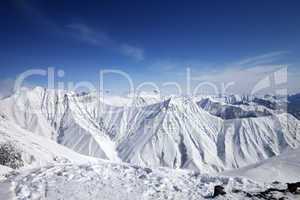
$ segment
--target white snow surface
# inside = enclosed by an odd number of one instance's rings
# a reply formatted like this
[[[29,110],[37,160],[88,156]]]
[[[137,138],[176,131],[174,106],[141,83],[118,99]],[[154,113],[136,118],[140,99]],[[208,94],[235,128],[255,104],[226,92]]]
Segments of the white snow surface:
[[[135,166],[120,164],[116,164],[104,161],[97,164],[91,165],[52,165],[41,168],[33,169],[22,171],[18,174],[13,174],[5,181],[0,183],[0,188],[5,188],[8,190],[0,191],[0,198],[4,196],[7,200],[12,199],[28,200],[45,199],[54,200],[63,199],[116,200],[120,199],[124,200],[169,199],[180,200],[184,199],[197,200],[206,199],[213,196],[213,189],[215,185],[222,185],[227,193],[226,196],[220,196],[215,199],[251,199],[246,194],[255,194],[273,186],[270,184],[260,184],[244,178],[230,178],[217,176],[201,175],[193,172],[163,168],[152,170]],[[274,192],[273,196],[282,197],[289,199],[294,199],[298,196],[289,193],[283,194]],[[284,188],[284,184],[278,184],[276,188]]]
[[[224,175],[231,176],[237,177],[235,176],[240,176],[245,177],[261,182],[272,182],[276,181],[288,183],[286,182],[299,182],[300,178],[300,148],[295,150],[289,150],[283,153],[278,156],[267,159],[258,163],[241,168],[226,172],[221,173]]]
[[[11,172],[12,170],[13,172],[13,169],[9,167],[1,165],[0,166],[0,180],[5,178],[5,175]]]

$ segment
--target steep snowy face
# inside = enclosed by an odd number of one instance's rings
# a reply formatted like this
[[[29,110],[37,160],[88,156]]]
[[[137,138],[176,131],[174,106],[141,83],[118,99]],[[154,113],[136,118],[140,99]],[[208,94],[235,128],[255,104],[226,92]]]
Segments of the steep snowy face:
[[[36,133],[47,138],[56,139],[56,132],[54,128],[56,125],[54,120],[54,116],[58,117],[55,113],[54,108],[53,111],[54,105],[59,105],[58,98],[54,99],[44,99],[46,94],[43,88],[37,88],[31,91],[27,89],[22,91],[0,101],[1,115],[6,118],[23,128]],[[48,103],[47,108],[44,106],[43,107],[44,101]],[[57,91],[57,97],[62,95]],[[59,112],[62,113],[63,111]],[[53,124],[53,126],[50,125]]]
[[[113,97],[102,98],[95,94],[78,95],[62,91],[48,90],[41,88],[36,88],[32,90],[23,91],[0,101],[0,114],[16,126],[61,144],[81,154],[118,161],[122,161],[143,166],[181,168],[193,169],[202,172],[216,172],[240,167],[257,162],[278,154],[289,148],[297,148],[300,144],[299,121],[288,113],[278,114],[274,111],[261,105],[230,105],[223,101],[214,101],[210,99],[203,101],[196,98],[182,97],[174,97],[160,101],[158,99],[141,97],[125,98]],[[231,117],[227,117],[229,112]],[[216,113],[221,113],[219,117]]]
[[[134,163],[145,166],[150,166],[154,167],[161,166],[166,166],[174,168],[178,168],[203,169],[207,167],[208,172],[210,167],[212,166],[204,164],[202,154],[209,155],[213,152],[212,148],[215,148],[214,142],[218,131],[218,127],[220,120],[215,117],[211,116],[207,113],[199,108],[190,98],[173,98],[156,105],[144,107],[143,110],[144,115],[139,117],[140,122],[131,135],[121,142],[118,147],[119,154],[123,161]],[[212,163],[219,163],[215,156],[211,155],[207,160],[210,158]]]
[[[43,166],[52,163],[56,162],[63,163],[77,163],[77,164],[89,162],[95,162],[98,160],[96,158],[84,156],[75,152],[70,149],[58,144],[54,141],[44,137],[35,134],[29,131],[24,129],[7,119],[0,117],[0,145],[5,144],[10,144],[21,153],[21,159],[25,166],[36,167]]]
[[[288,114],[283,114],[279,115],[275,115],[266,117],[242,119],[224,121],[224,124],[217,138],[218,157],[222,159],[226,165],[226,169],[233,168],[238,168],[279,154],[289,148],[295,148],[299,147],[299,123],[297,119]]]
[[[144,114],[138,117],[140,123],[128,123],[130,127],[134,127],[132,132],[118,143],[118,150],[120,158],[124,161],[141,165],[154,167],[161,166],[165,166],[175,168],[185,168],[207,172],[222,171],[228,169],[236,168],[268,158],[272,156],[277,155],[287,148],[296,148],[300,144],[298,127],[299,123],[297,119],[288,114],[272,115],[266,117],[225,120],[212,116],[199,107],[192,99],[186,98],[174,98],[166,101],[160,104],[142,108]]]
[[[1,115],[13,122],[17,125],[36,134],[53,140],[83,154],[113,160],[119,160],[113,143],[108,136],[103,133],[89,115],[84,108],[87,105],[82,105],[78,96],[77,95],[58,90],[47,90],[39,87],[32,90],[21,91],[8,98],[5,99],[0,102]]]

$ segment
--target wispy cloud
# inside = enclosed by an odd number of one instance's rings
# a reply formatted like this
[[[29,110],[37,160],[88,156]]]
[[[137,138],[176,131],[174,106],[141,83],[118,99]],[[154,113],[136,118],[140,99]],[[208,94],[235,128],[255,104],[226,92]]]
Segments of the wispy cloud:
[[[223,84],[230,84],[230,88],[226,92],[237,93],[251,93],[252,90],[259,81],[266,77],[273,77],[275,72],[283,68],[287,68],[290,66],[280,60],[289,52],[285,51],[278,51],[276,52],[272,52],[248,58],[246,58],[230,63],[226,63],[222,66],[218,66],[218,70],[214,70],[206,71],[204,75],[202,71],[198,71],[197,69],[193,69],[193,75],[192,79],[197,82],[202,81],[210,82],[215,84],[219,87]],[[279,86],[288,89],[296,90],[295,86],[290,84],[295,82],[293,77],[290,73],[286,73],[287,78],[288,82],[284,85]],[[271,86],[274,87],[269,89],[273,90],[275,86]]]
[[[288,51],[278,51],[274,52],[271,52],[264,54],[252,57],[246,58],[243,59],[233,64],[240,66],[246,66],[250,65],[251,66],[255,65],[264,64],[272,63],[279,60],[280,59],[285,55],[289,53]]]
[[[186,60],[166,59],[159,59],[157,60],[152,62],[147,68],[151,71],[163,73],[168,73],[177,72],[177,74],[181,74],[181,75],[185,74],[185,69],[188,67],[199,68],[197,69],[205,70],[209,68],[214,64],[206,62],[199,60]]]
[[[37,7],[32,3],[27,2],[23,1],[16,1],[15,5],[24,15],[24,16],[29,18],[38,24],[44,26],[48,29],[53,33],[53,32],[57,33],[61,35],[70,34],[75,38],[82,41],[87,43],[87,44],[109,49],[119,53],[120,54],[131,58],[137,61],[141,61],[144,60],[144,50],[141,48],[128,43],[123,41],[119,42],[117,41],[107,33],[93,28],[84,23],[72,23],[68,24],[64,27],[61,26],[42,12],[42,10]]]
[[[112,46],[114,42],[113,41],[106,33],[98,31],[99,32],[96,32],[88,26],[84,24],[70,24],[65,27],[69,28],[72,32],[70,33],[76,38],[92,45],[101,46]]]
[[[159,60],[152,62],[148,67],[147,66],[148,70],[156,72],[158,71],[162,73],[164,72],[168,72],[172,71],[177,70],[180,65],[180,63],[179,62],[175,62],[170,60]]]
[[[209,72],[205,75],[199,75],[201,76],[193,75],[192,79],[195,81],[209,82],[214,84],[218,87],[222,87],[222,85],[231,85],[229,89],[226,92],[239,94],[246,93],[250,94],[253,87],[262,79],[267,76],[272,75],[276,71],[285,66],[282,65],[259,65],[257,66],[253,66],[245,69],[237,68],[231,67],[233,68],[221,69],[211,73]]]
[[[109,35],[106,33],[101,31],[97,31],[85,24],[79,23],[72,23],[74,24],[69,24],[65,27],[67,28],[72,31],[73,32],[71,32],[74,37],[91,45],[102,47],[114,50],[125,56],[131,57],[132,58],[137,61],[141,61],[144,60],[144,50],[138,47],[131,45],[127,43],[120,43],[115,40]]]
[[[144,59],[144,50],[140,48],[135,47],[127,44],[124,44],[120,46],[120,51],[125,55],[132,57],[138,61],[140,61]]]

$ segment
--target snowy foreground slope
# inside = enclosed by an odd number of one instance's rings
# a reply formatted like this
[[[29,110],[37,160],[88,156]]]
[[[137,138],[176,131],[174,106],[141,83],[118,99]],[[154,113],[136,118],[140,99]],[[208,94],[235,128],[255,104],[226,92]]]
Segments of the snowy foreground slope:
[[[274,184],[260,184],[244,178],[229,178],[217,176],[202,175],[192,172],[180,170],[172,170],[165,168],[153,170],[145,168],[99,161],[99,164],[87,165],[72,165],[68,164],[60,165],[52,165],[40,168],[16,172],[17,174],[10,175],[6,181],[0,182],[0,199],[28,199],[32,200],[39,199],[70,199],[121,200],[172,199],[176,199],[180,200],[184,199],[197,200],[211,198],[213,194],[213,189],[215,185],[223,185],[227,194],[224,196],[219,196],[215,199],[260,199],[259,194],[269,188],[285,189],[286,185],[280,183]],[[299,199],[300,196],[295,195],[288,192],[272,192],[265,197],[270,200],[272,196],[277,199],[283,197],[286,199]]]
[[[95,160],[89,163],[74,164],[69,162],[61,163],[54,161],[50,164],[36,168],[28,167],[15,171],[8,170],[4,179],[0,180],[0,199],[7,200],[20,199],[24,200],[47,199],[53,200],[64,199],[74,199],[87,200],[91,199],[112,200],[117,200],[176,199],[180,200],[187,199],[194,199],[196,200],[213,198],[214,187],[221,184],[225,189],[227,195],[215,197],[214,199],[236,199],[240,200],[249,199],[300,199],[300,194],[293,194],[286,191],[286,182],[298,180],[300,168],[299,163],[299,149],[288,153],[289,156],[280,156],[273,159],[269,159],[264,163],[273,163],[268,166],[260,164],[233,172],[222,174],[208,175],[186,170],[174,170],[167,168],[150,169],[128,164],[112,163],[111,161],[99,160]],[[257,179],[257,182],[250,179],[239,177],[234,177],[237,175]],[[280,162],[285,163],[284,167],[277,167]],[[283,176],[275,176],[275,172],[281,172]],[[272,182],[279,179],[279,183]],[[267,172],[269,168],[272,172]],[[251,170],[252,174],[247,173]]]
[[[249,178],[261,182],[271,182],[275,181],[286,182],[300,182],[300,148],[295,150],[290,150],[280,155],[249,166],[231,171],[221,173],[224,175],[231,176],[241,176]]]

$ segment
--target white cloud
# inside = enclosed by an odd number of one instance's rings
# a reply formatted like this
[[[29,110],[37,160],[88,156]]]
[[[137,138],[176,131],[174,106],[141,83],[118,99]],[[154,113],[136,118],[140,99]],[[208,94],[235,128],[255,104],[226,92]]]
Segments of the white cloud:
[[[224,84],[228,84],[232,85],[225,91],[222,91],[222,93],[225,92],[225,93],[248,94],[252,93],[253,89],[261,80],[267,77],[273,78],[275,72],[286,67],[283,65],[263,65],[259,66],[254,66],[250,68],[245,69],[237,68],[228,68],[224,70],[219,70],[218,72],[210,73],[206,75],[200,76],[194,76],[192,80],[199,81],[205,81],[210,82],[214,84],[219,88]],[[272,91],[275,87],[271,85],[266,85],[262,92]],[[288,88],[287,83],[282,87]]]
[[[162,73],[163,72],[169,72],[174,70],[178,70],[177,69],[180,64],[177,62],[176,62],[169,60],[159,60],[157,61],[156,61],[149,65],[148,68],[151,71],[158,72],[158,71]]]
[[[243,59],[233,64],[240,66],[255,65],[263,64],[272,63],[279,60],[282,56],[290,52],[286,51],[275,51],[277,52],[272,52],[261,55],[256,56]]]
[[[73,36],[80,40],[81,40],[88,43],[88,44],[102,47],[114,50],[122,54],[122,55],[130,57],[136,60],[136,61],[140,61],[144,60],[144,50],[142,49],[126,43],[122,44],[116,41],[106,33],[100,31],[96,31],[90,27],[85,24],[76,23],[74,24],[70,24],[66,26],[68,29],[72,30],[72,32]]]
[[[73,33],[72,31],[73,36],[80,40],[81,40],[88,43],[92,45],[108,47],[113,46],[113,41],[108,35],[103,32],[98,31],[97,33],[88,26],[84,24],[68,24],[70,25],[65,26],[73,31]]]
[[[144,59],[144,53],[143,49],[138,48],[127,44],[124,44],[120,46],[120,50],[123,54],[131,57],[138,61],[140,61]]]
[[[191,67],[196,69],[197,68],[205,71],[213,65],[212,63],[205,62],[198,60],[186,60],[166,59],[161,59],[153,62],[147,67],[147,69],[154,72],[167,73],[167,74],[171,73],[176,72],[177,75],[181,76],[185,75],[186,69],[186,68]]]
[[[297,65],[284,62],[285,56],[288,52],[286,51],[279,51],[275,52],[272,52],[256,56],[249,58],[237,59],[237,61],[219,64],[206,62],[198,60],[184,60],[160,59],[150,64],[146,69],[149,73],[149,75],[143,79],[148,79],[152,78],[156,81],[160,83],[171,81],[174,81],[181,85],[184,92],[186,89],[187,74],[186,69],[191,68],[191,90],[195,89],[200,83],[211,83],[218,88],[218,93],[222,93],[222,85],[228,85],[228,87],[225,91],[225,93],[241,94],[250,94],[255,91],[261,93],[269,93],[271,94],[281,89],[288,90],[288,93],[293,93],[300,92],[300,80],[299,82],[300,73],[299,64]],[[261,83],[264,78],[270,79],[270,85]],[[215,91],[206,91],[204,92],[216,94]],[[287,73],[281,73],[281,70],[286,71],[287,67]],[[280,76],[280,81],[278,81],[278,73]]]
[[[217,66],[218,70],[207,70],[204,75],[202,71],[198,71],[196,68],[192,73],[192,78],[196,83],[205,81],[210,82],[214,84],[220,88],[222,84],[228,84],[232,85],[224,92],[230,93],[245,94],[249,94],[254,91],[254,88],[257,88],[257,84],[260,84],[262,80],[266,79],[270,79],[270,85],[266,85],[260,86],[261,91],[257,92],[266,93],[271,93],[276,92],[277,89],[285,89],[289,91],[289,92],[299,90],[299,86],[296,90],[295,83],[296,81],[299,85],[299,80],[297,80],[293,74],[289,72],[283,75],[287,82],[282,83],[278,84],[274,81],[277,72],[284,68],[288,69],[289,71],[290,65],[279,61],[288,52],[284,51],[276,51],[278,52],[273,52],[248,58],[246,58],[230,64],[225,64],[222,66]]]

